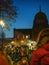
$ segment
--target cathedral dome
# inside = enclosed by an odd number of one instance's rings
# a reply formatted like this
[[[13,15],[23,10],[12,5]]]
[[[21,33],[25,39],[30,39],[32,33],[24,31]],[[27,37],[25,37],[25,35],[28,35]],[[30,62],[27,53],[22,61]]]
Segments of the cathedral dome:
[[[39,12],[35,15],[35,19],[47,19],[47,18],[46,14],[40,11],[41,12]]]
[[[33,24],[34,22],[33,27],[43,27],[43,25],[46,25],[44,27],[47,27],[48,23],[47,17],[46,14],[41,11],[41,8],[40,10],[35,16],[34,20]]]

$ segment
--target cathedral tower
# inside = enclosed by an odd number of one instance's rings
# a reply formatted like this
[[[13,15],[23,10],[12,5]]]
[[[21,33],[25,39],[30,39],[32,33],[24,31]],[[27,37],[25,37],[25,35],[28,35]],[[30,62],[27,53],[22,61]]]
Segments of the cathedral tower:
[[[45,15],[46,14],[41,11],[41,6],[40,9],[38,13],[36,14],[33,22],[32,34],[32,38],[34,41],[37,37],[39,32],[43,29],[47,28],[48,27],[48,23],[47,16]]]

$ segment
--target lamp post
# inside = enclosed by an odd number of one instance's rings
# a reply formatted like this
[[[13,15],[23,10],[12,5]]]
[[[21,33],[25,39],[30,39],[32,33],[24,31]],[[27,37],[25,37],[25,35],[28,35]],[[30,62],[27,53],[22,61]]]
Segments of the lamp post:
[[[4,33],[3,35],[3,30],[5,26],[5,24],[3,20],[0,20],[0,26],[2,30],[2,36],[1,34],[2,40],[1,47],[1,51],[3,48],[3,37]]]

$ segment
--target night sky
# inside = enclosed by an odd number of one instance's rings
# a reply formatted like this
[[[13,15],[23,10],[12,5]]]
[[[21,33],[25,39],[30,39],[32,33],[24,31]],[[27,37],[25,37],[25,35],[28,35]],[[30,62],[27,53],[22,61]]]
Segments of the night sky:
[[[17,10],[18,16],[17,14],[16,22],[11,24],[13,25],[11,26],[9,32],[8,30],[4,31],[6,32],[5,35],[6,33],[6,37],[13,37],[13,30],[14,28],[18,29],[22,29],[23,28],[24,29],[25,28],[29,29],[27,28],[32,28],[33,27],[33,23],[34,17],[36,14],[37,13],[38,13],[40,9],[40,5],[41,7],[42,13],[43,11],[46,15],[49,22],[49,0],[14,0],[14,5],[17,6]]]

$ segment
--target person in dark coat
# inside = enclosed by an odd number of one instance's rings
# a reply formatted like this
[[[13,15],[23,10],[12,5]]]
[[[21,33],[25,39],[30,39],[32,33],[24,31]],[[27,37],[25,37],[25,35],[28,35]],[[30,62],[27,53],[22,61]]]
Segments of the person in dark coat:
[[[49,28],[47,28],[43,30],[39,33],[38,43],[37,44],[38,49],[33,52],[32,57],[30,63],[30,65],[49,65]]]

